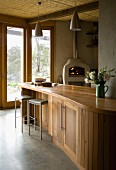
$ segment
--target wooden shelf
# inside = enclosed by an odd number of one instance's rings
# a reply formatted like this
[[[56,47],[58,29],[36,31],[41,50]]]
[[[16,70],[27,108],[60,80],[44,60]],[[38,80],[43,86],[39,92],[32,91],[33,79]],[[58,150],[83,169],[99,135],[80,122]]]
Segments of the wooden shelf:
[[[98,45],[98,33],[96,32],[89,32],[85,34],[89,35],[93,35],[92,36],[91,44],[89,44],[85,47],[97,47]]]

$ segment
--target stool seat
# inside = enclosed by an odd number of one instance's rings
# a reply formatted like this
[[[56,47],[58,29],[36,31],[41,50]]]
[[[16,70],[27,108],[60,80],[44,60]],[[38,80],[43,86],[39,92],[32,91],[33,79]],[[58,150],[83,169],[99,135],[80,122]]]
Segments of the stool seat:
[[[30,98],[29,103],[36,105],[44,104],[48,103],[48,101],[43,99],[31,99]]]
[[[32,97],[28,95],[21,95],[14,98],[17,100],[27,100],[32,99]]]
[[[30,99],[29,102],[29,104],[33,104],[34,106],[34,128],[36,123],[35,120],[36,122],[36,113],[35,109],[36,105],[39,105],[39,110],[40,118],[39,116],[40,120],[40,138],[42,141],[42,105],[49,103],[48,102],[48,100],[40,99]],[[29,112],[28,116],[29,116],[28,118],[29,122],[29,135],[30,135],[30,112]],[[30,106],[29,105],[29,109],[30,111]]]

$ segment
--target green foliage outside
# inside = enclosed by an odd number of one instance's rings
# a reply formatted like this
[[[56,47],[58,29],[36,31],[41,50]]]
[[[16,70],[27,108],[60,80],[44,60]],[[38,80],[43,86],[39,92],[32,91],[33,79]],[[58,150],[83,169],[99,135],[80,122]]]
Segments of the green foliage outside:
[[[7,80],[8,86],[16,87],[20,81],[21,79],[21,50],[19,46],[15,46],[11,48],[10,48],[7,53]],[[33,51],[32,58],[32,72],[35,77],[37,76],[40,77],[49,77],[49,60],[50,60],[49,53],[49,48],[46,46],[42,44],[39,45],[38,41],[36,47]]]
[[[15,46],[15,47],[10,48],[7,53],[7,79],[9,85],[11,82],[13,87],[14,85],[15,87],[16,83],[20,82],[21,78],[21,59],[20,54],[21,56],[21,50],[19,46]]]
[[[40,46],[38,40],[36,40],[36,43],[37,45],[34,50],[32,56],[33,56],[32,59],[32,73],[34,77],[45,77],[45,78],[50,76],[49,69],[50,67],[49,63],[50,63],[49,59],[50,61],[49,52],[49,47],[48,47],[44,44],[40,44]]]

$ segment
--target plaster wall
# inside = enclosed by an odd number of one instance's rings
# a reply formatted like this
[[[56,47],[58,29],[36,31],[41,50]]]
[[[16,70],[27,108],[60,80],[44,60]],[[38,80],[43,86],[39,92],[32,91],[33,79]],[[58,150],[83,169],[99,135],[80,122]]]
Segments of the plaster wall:
[[[82,59],[85,63],[89,65],[91,69],[98,69],[98,46],[95,46],[87,47],[88,45],[92,45],[92,40],[94,37],[94,35],[87,35],[88,32],[94,32],[94,29],[93,22],[91,22],[81,21],[81,25],[82,29],[81,31],[77,32],[78,44],[77,43],[78,53],[78,57]]]
[[[69,26],[70,28],[70,22],[56,21],[56,55],[55,64],[56,82],[59,75],[62,75],[63,67],[66,63],[69,58],[73,58],[73,40],[74,32],[70,31]],[[89,36],[85,34],[93,29],[93,23],[91,22],[87,22],[81,21],[82,30],[77,33],[77,57],[81,59],[82,59],[82,61],[89,65],[91,69],[95,69],[98,68],[98,47],[94,47],[90,48],[86,47],[87,45],[91,43],[92,39],[92,37],[91,35]]]
[[[62,72],[64,64],[66,63],[69,58],[72,58],[73,52],[73,35],[71,30],[70,32],[69,26],[69,22],[57,21],[56,22],[56,61],[55,59],[56,64],[55,68],[56,76],[56,81],[59,75],[62,75]]]
[[[116,16],[116,1],[114,0],[101,0],[103,1],[99,1],[100,12],[99,29],[99,55],[98,59],[99,63],[98,62],[99,69],[106,66],[110,69],[115,67],[116,69],[116,24],[115,20]],[[106,95],[107,96],[111,97],[116,98],[116,76],[115,78],[111,78],[109,82],[107,82],[107,84],[109,87],[109,89]]]

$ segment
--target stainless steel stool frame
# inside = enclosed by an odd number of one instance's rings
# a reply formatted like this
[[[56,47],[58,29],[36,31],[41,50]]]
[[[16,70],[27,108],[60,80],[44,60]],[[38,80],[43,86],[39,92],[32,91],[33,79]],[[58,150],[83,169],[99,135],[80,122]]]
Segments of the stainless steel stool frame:
[[[27,101],[27,124],[29,122],[28,118],[29,110],[29,100],[33,98],[31,96],[23,95],[21,96],[18,98],[19,97],[15,97],[15,129],[16,127],[16,119],[18,118],[16,113],[17,113],[16,109],[17,110],[16,104],[18,100],[19,101],[21,102],[20,106],[21,112],[21,116],[20,117],[22,118],[21,122],[22,126],[21,124],[21,130],[23,134],[23,121],[22,108],[22,101]]]
[[[47,100],[41,99],[33,99],[29,100],[29,106],[28,104],[29,108],[30,111],[30,103],[31,104],[35,105],[34,106],[34,129],[36,129],[36,119],[35,121],[36,117],[36,112],[35,114],[36,105],[39,105],[39,110],[40,116],[39,114],[40,118],[40,138],[42,141],[42,105],[46,104],[49,102]],[[30,134],[30,112],[29,112],[28,116],[29,122],[29,136]]]

